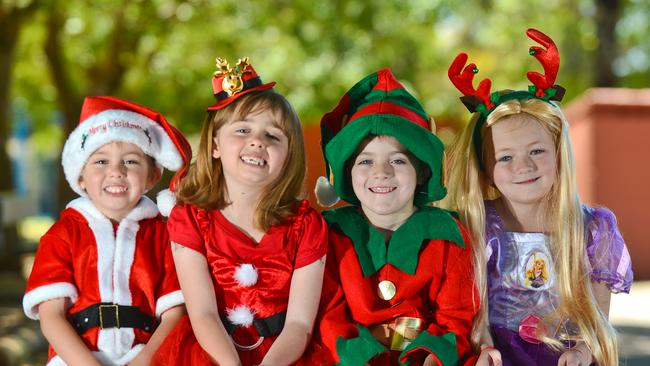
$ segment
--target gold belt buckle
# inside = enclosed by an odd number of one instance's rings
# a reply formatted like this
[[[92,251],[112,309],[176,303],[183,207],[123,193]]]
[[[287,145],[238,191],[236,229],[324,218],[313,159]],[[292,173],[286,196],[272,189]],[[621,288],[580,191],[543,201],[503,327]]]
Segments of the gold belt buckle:
[[[403,351],[416,337],[421,332],[424,321],[422,319],[413,317],[400,317],[395,319],[393,332],[391,342],[390,349],[394,351]]]
[[[104,329],[105,328],[103,322],[103,309],[108,308],[113,308],[115,312],[116,324],[116,328],[120,328],[118,305],[116,304],[100,304],[99,307],[99,322],[100,328]]]

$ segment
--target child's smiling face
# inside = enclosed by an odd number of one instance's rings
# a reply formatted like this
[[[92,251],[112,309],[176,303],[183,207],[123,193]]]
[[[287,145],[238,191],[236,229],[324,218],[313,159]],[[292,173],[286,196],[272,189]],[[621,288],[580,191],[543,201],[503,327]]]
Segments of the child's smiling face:
[[[124,142],[112,142],[102,146],[90,155],[81,173],[79,185],[86,193],[97,209],[110,219],[117,222],[121,221],[138,203],[143,193],[152,187],[160,176],[160,172],[152,163],[152,159],[148,156],[136,145]]]
[[[282,174],[285,161],[289,153],[288,148],[288,138],[277,123],[277,117],[272,111],[265,109],[261,110],[257,109],[241,119],[232,120],[220,128],[214,138],[213,158],[220,159],[223,169],[225,179],[229,192],[234,192],[235,187],[260,189],[275,181]]]
[[[351,170],[351,179],[354,192],[360,202],[365,215],[374,225],[393,230],[398,227],[390,227],[394,224],[398,226],[402,223],[415,211],[414,203],[414,195],[417,184],[417,170],[405,147],[395,138],[391,136],[377,136],[367,144],[354,160]]]
[[[551,135],[535,118],[527,114],[518,114],[504,118],[490,128],[486,136],[486,152],[485,156],[487,172],[489,177],[506,200],[513,208],[538,203],[547,196],[556,180],[557,170],[557,161],[555,144]]]

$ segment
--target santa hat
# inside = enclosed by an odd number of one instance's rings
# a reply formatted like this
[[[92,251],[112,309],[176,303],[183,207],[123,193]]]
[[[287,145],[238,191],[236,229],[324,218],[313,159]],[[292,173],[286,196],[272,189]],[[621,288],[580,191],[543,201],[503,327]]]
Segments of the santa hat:
[[[171,125],[167,121],[160,113],[143,106],[111,96],[97,96],[85,98],[81,113],[79,125],[74,129],[66,141],[62,152],[62,163],[66,179],[73,190],[81,196],[87,196],[85,192],[79,185],[79,178],[82,170],[87,160],[92,153],[105,144],[116,141],[132,143],[154,159],[159,170],[164,168],[177,172],[170,185],[170,189],[174,189],[187,169],[191,158],[191,148],[188,142],[178,129]],[[171,193],[167,195],[174,197]]]
[[[272,88],[277,83],[273,82],[264,84],[250,63],[248,57],[238,59],[236,66],[231,68],[225,59],[217,58],[216,63],[217,69],[212,78],[213,91],[216,102],[206,109],[210,110],[217,110],[223,108],[242,96],[254,91],[259,91]]]
[[[321,121],[321,143],[325,159],[327,178],[319,179],[316,189],[316,196],[321,205],[328,206],[336,203],[335,195],[328,187],[328,180],[340,198],[352,204],[360,204],[350,183],[344,179],[345,163],[353,154],[362,140],[369,134],[394,136],[412,154],[427,165],[431,172],[430,178],[415,191],[414,203],[419,206],[442,198],[447,194],[442,182],[442,163],[444,147],[442,143],[431,131],[430,119],[420,104],[393,75],[390,70],[386,68],[365,77],[347,92],[332,111],[324,115]]]

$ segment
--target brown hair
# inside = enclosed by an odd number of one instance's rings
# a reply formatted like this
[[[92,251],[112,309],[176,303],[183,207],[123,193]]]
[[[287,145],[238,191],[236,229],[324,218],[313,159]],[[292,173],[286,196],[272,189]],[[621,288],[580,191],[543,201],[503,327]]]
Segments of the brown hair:
[[[270,89],[244,95],[222,109],[208,112],[203,124],[196,160],[190,167],[187,174],[180,182],[179,188],[176,194],[178,203],[192,204],[206,210],[224,209],[229,203],[223,170],[220,160],[213,158],[214,143],[213,139],[219,129],[233,120],[245,117],[254,111],[268,109],[276,116],[276,122],[288,139],[288,152],[280,176],[266,186],[260,197],[253,220],[255,226],[265,231],[273,225],[280,223],[295,213],[296,203],[300,195],[306,172],[306,168],[303,133],[298,116],[284,97]]]

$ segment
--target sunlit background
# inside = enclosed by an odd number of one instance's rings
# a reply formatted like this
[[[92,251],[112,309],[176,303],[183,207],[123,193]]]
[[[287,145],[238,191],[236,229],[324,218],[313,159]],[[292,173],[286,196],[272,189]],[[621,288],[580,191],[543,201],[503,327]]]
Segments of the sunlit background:
[[[650,203],[647,194],[638,199],[603,193],[609,167],[599,154],[609,154],[599,146],[610,137],[597,118],[603,104],[632,119],[622,132],[632,138],[642,136],[636,126],[650,126],[650,73],[650,3],[646,0],[478,0],[456,1],[416,0],[353,1],[347,0],[314,1],[98,0],[0,0],[0,246],[0,365],[26,365],[43,363],[45,344],[36,322],[26,320],[20,308],[24,279],[39,238],[73,195],[63,179],[59,156],[66,134],[76,126],[84,95],[114,95],[153,107],[189,136],[195,147],[205,108],[214,101],[210,81],[218,55],[232,62],[247,55],[264,81],[277,80],[276,89],[288,97],[303,121],[309,152],[308,193],[315,177],[323,173],[319,152],[319,117],[333,107],[344,92],[360,78],[383,67],[390,67],[435,119],[440,137],[448,144],[468,116],[446,74],[449,63],[459,51],[467,52],[480,70],[477,78],[491,78],[494,89],[527,87],[526,71],[541,71],[541,67],[527,52],[534,43],[524,35],[527,27],[536,27],[551,36],[559,47],[562,60],[557,82],[568,90],[563,103],[577,117],[572,132],[580,156],[595,156],[579,170],[587,203],[611,206],[618,214],[624,237],[628,231],[638,280],[650,280],[650,254],[643,250],[650,233],[641,214]],[[612,301],[612,320],[621,332],[622,365],[650,365],[650,314],[650,284],[637,281],[630,295],[615,295]],[[628,166],[650,178],[648,147],[631,145],[631,151],[612,164]],[[595,101],[593,90],[604,91],[604,99]],[[634,188],[617,186],[620,191],[635,193]],[[623,94],[623,102],[608,102]],[[621,184],[634,180],[617,177]]]

